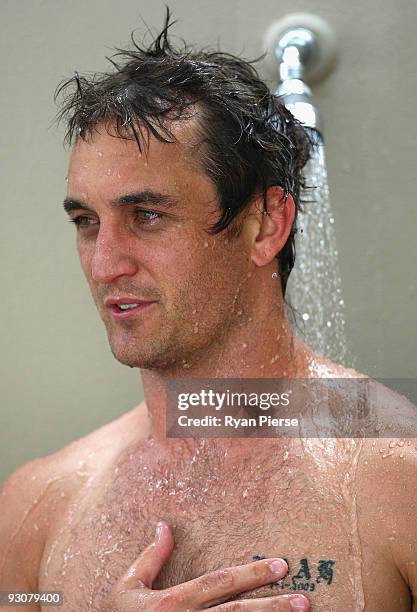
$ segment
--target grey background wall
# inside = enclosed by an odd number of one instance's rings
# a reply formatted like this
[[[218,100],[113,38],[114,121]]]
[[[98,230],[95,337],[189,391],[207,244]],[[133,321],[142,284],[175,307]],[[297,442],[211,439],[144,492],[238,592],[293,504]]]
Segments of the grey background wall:
[[[1,92],[1,291],[1,461],[0,480],[27,459],[49,453],[94,429],[136,405],[142,397],[139,373],[115,363],[80,271],[75,249],[74,229],[67,223],[62,209],[68,153],[62,148],[62,132],[50,126],[55,112],[52,95],[57,83],[76,69],[82,72],[105,69],[113,47],[127,43],[133,27],[145,32],[141,18],[158,29],[165,11],[162,2],[127,0],[18,0],[1,0]],[[264,0],[260,3],[249,0],[171,0],[170,5],[179,21],[174,33],[198,45],[220,45],[224,50],[254,57],[260,54],[262,37],[270,22],[290,12],[309,11],[325,18],[337,30],[341,60],[331,77],[314,88],[315,101],[325,118],[328,169],[338,242],[347,321],[347,338],[358,369],[377,377],[416,377],[417,310],[416,305],[417,218],[415,200],[417,189],[416,156],[417,131],[416,108],[417,4],[411,0],[374,0],[347,3],[343,0]]]

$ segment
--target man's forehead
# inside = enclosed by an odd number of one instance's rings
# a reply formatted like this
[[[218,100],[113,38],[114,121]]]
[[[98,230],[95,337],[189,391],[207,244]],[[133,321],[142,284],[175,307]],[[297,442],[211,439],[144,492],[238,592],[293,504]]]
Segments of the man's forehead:
[[[123,160],[125,162],[131,161],[135,163],[139,159],[143,159],[145,163],[149,163],[154,158],[160,158],[171,157],[178,161],[184,158],[188,162],[195,161],[195,154],[200,146],[200,140],[197,119],[192,119],[172,121],[167,125],[169,132],[167,136],[160,130],[163,137],[168,139],[168,143],[160,140],[142,125],[136,124],[134,133],[132,129],[127,130],[117,129],[115,125],[110,123],[97,125],[91,132],[83,137],[79,136],[74,144],[71,154],[71,159],[82,157],[93,157],[101,158],[105,156]]]
[[[170,193],[173,197],[181,198],[191,193],[195,196],[197,192],[207,196],[207,201],[217,200],[215,188],[201,166],[198,151],[194,151],[197,145],[195,129],[188,120],[171,126],[175,142],[162,142],[152,135],[149,138],[149,146],[140,150],[137,141],[131,138],[124,138],[106,126],[102,126],[84,138],[79,137],[72,149],[68,174],[68,196],[80,200],[87,200],[98,197],[108,200],[130,192],[134,193],[146,189]]]

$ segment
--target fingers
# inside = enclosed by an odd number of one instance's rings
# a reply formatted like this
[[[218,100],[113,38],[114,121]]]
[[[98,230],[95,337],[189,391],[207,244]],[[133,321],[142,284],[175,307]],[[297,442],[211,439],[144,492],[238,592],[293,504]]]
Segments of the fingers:
[[[209,609],[218,612],[308,612],[310,609],[309,600],[303,595],[283,595],[281,596],[230,602],[222,604]]]
[[[119,580],[116,587],[116,591],[145,588],[152,589],[152,584],[162,568],[164,564],[170,557],[174,546],[174,542],[171,530],[166,522],[160,521],[157,526],[154,540],[140,555],[131,565],[123,576]]]
[[[266,559],[244,565],[227,568],[209,573],[181,585],[181,600],[190,607],[203,607],[209,605],[215,605],[234,595],[277,581],[284,577],[288,571],[288,567],[285,561],[281,559]]]

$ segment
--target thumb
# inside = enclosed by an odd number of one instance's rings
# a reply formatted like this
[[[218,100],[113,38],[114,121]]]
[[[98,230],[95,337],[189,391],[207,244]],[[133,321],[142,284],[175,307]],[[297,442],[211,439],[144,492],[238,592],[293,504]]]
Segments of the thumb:
[[[117,583],[117,590],[125,590],[146,588],[151,589],[153,582],[172,553],[174,546],[174,539],[169,525],[164,521],[160,521],[157,525],[154,542],[150,544],[130,566],[126,572]]]

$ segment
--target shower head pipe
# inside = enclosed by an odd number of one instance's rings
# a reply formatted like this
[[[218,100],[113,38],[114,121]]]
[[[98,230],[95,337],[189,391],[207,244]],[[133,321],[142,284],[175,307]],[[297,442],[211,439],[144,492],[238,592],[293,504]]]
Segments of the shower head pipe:
[[[318,131],[321,135],[323,126],[320,114],[312,102],[311,97],[311,90],[307,84],[300,79],[288,79],[281,83],[275,93],[275,95],[282,97],[285,106],[297,120],[301,122],[306,127]]]

